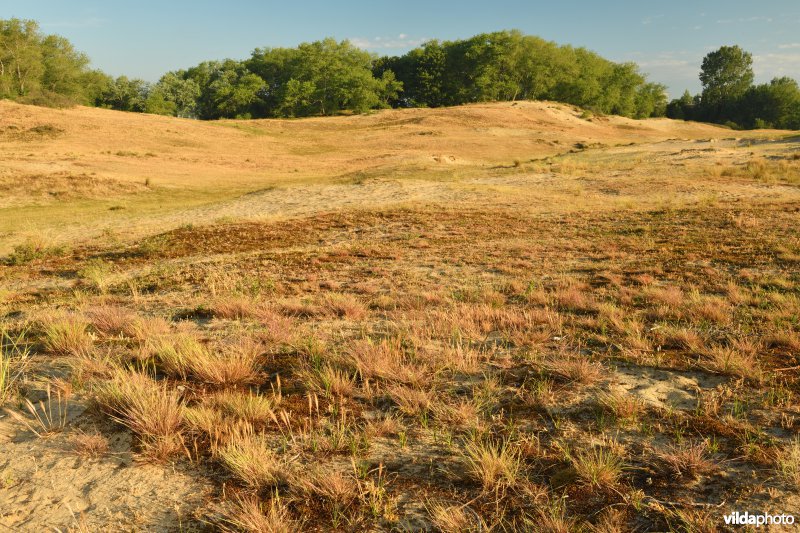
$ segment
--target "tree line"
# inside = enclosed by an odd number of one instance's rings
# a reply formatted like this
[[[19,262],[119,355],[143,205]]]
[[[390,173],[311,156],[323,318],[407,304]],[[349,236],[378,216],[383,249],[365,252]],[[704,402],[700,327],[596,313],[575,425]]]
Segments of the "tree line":
[[[330,38],[289,48],[258,48],[245,60],[205,61],[193,67],[164,74],[156,84],[123,76],[115,78],[89,67],[89,58],[61,36],[43,34],[34,20],[0,20],[0,97],[47,105],[66,105],[71,102],[121,110],[203,119],[289,117],[359,113],[386,107],[436,107],[488,101],[551,100],[576,105],[595,113],[641,118],[662,116],[725,123],[738,127],[798,127],[800,95],[796,81],[780,77],[769,84],[753,86],[752,57],[737,47],[724,47],[705,58],[701,74],[703,93],[693,97],[688,93],[668,104],[664,85],[648,82],[635,63],[614,63],[587,49],[558,44],[516,31],[485,33],[466,39],[447,41],[431,40],[401,56],[381,57],[358,48],[351,43]]]
[[[765,128],[800,129],[800,88],[797,81],[788,77],[776,77],[768,83],[755,85],[754,79],[752,55],[737,46],[724,46],[704,56],[700,76],[703,91],[694,97],[687,90],[682,97],[669,102],[666,115],[671,118],[712,122],[726,125],[738,129]]]
[[[126,77],[113,78],[89,67],[89,60],[62,37],[42,34],[35,21],[13,19],[0,21],[0,97],[41,103],[70,101],[112,109],[206,119],[231,118],[295,117],[365,111],[387,107],[436,107],[478,102],[529,99],[548,99],[577,105],[599,113],[610,113],[633,117],[663,116],[666,111],[665,86],[648,82],[634,63],[613,63],[586,49],[560,45],[514,31],[489,33],[454,41],[432,40],[400,57],[380,57],[355,47],[352,43],[329,38],[291,48],[259,48],[244,60],[207,61],[188,69],[167,72],[156,84]]]

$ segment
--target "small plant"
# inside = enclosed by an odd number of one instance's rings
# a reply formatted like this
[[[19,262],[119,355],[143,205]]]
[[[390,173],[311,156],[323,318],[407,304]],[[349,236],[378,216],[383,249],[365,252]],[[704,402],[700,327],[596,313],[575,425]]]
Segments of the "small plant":
[[[437,531],[444,533],[479,532],[488,531],[489,529],[483,519],[473,510],[464,505],[454,505],[443,502],[429,502],[426,507],[431,520]]]
[[[584,357],[576,356],[578,357],[568,357],[553,361],[547,366],[547,370],[551,373],[567,381],[587,385],[593,384],[599,380],[603,373],[601,364],[592,362]]]
[[[24,242],[14,246],[11,253],[7,258],[6,262],[10,265],[14,266],[23,265],[44,257],[63,253],[63,248],[50,246],[44,239],[38,238],[29,238]]]
[[[71,439],[74,452],[78,455],[91,458],[97,458],[107,454],[109,447],[109,443],[106,437],[99,433],[85,433],[81,431],[74,435]]]
[[[589,451],[581,451],[572,457],[572,464],[579,479],[582,483],[592,487],[611,487],[616,485],[621,475],[624,464],[621,457],[613,450],[600,447],[594,447]]]
[[[22,375],[29,360],[30,352],[26,340],[26,331],[13,335],[6,330],[0,328],[0,406],[10,399],[14,392],[15,385]]]
[[[787,484],[795,490],[800,490],[800,438],[794,440],[785,451],[780,454],[777,462],[778,472],[780,476]]]
[[[99,259],[91,259],[78,273],[83,280],[92,288],[101,294],[105,294],[109,286],[110,279],[113,274],[114,270],[113,266]]]
[[[518,447],[508,442],[472,442],[467,444],[464,457],[466,470],[469,477],[481,483],[484,490],[489,491],[504,487],[510,487],[516,485],[520,479],[522,466],[520,451]]]
[[[645,408],[645,404],[636,397],[616,391],[608,394],[599,394],[598,401],[601,408],[611,413],[620,421],[634,423],[639,419]]]
[[[178,393],[167,388],[166,384],[159,384],[146,375],[118,370],[113,378],[100,384],[97,388],[95,400],[102,410],[111,415],[114,420],[127,427],[139,437],[142,452],[147,456],[157,460],[165,460],[184,449],[181,431],[185,410]]]
[[[236,496],[231,500],[224,502],[215,508],[215,515],[209,521],[212,525],[217,526],[222,532],[271,533],[291,533],[303,530],[302,523],[295,520],[286,504],[276,494],[270,499],[268,504],[262,503],[259,498],[252,496]]]
[[[430,410],[432,403],[432,396],[429,392],[401,385],[393,385],[388,390],[389,395],[402,413],[411,416],[423,415]]]
[[[39,437],[46,437],[60,432],[67,426],[68,406],[68,397],[59,390],[55,392],[55,399],[51,392],[51,387],[48,385],[46,392],[47,401],[40,400],[35,406],[29,399],[24,399],[24,405],[33,418],[34,422],[32,423],[14,411],[8,411],[14,418],[23,423],[35,434]]]
[[[258,492],[275,487],[287,481],[289,477],[289,472],[287,464],[277,456],[263,435],[254,435],[243,435],[230,443],[219,451],[219,460],[233,476],[250,488]]]
[[[695,443],[685,443],[681,446],[673,447],[668,451],[658,454],[658,457],[662,462],[667,472],[676,478],[683,478],[694,479],[700,474],[710,471],[714,465],[708,458],[708,444],[704,441]]]
[[[44,345],[47,351],[57,354],[78,356],[90,354],[94,340],[87,330],[88,324],[85,320],[75,315],[65,315],[61,317],[47,318],[43,323]]]

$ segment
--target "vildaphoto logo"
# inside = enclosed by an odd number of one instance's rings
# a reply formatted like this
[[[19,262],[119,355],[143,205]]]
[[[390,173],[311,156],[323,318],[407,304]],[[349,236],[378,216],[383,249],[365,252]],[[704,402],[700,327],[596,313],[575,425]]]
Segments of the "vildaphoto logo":
[[[795,522],[795,516],[787,514],[780,514],[772,515],[764,513],[754,513],[744,512],[742,513],[737,511],[723,516],[726,525],[754,525],[758,527],[765,525],[793,525]]]

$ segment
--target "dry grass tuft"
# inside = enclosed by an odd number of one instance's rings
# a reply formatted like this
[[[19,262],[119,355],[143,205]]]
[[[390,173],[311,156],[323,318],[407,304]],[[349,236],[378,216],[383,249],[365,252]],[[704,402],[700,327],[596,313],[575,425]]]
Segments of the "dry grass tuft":
[[[250,318],[257,315],[259,311],[256,303],[250,298],[242,296],[228,296],[218,298],[211,304],[210,308],[214,316],[217,318],[232,320],[240,320]]]
[[[749,351],[743,351],[734,346],[715,346],[705,351],[708,367],[712,370],[722,373],[735,376],[758,381],[762,378],[762,372],[755,353]]]
[[[184,450],[181,428],[184,418],[184,407],[177,392],[169,390],[166,384],[160,384],[144,374],[127,372],[119,370],[114,378],[97,386],[95,399],[101,409],[108,413],[118,422],[127,427],[139,437],[143,454],[157,460],[164,460]]]
[[[445,533],[478,532],[488,531],[489,529],[484,521],[475,511],[468,507],[463,505],[454,505],[443,502],[430,502],[426,506],[430,519],[436,530]]]
[[[624,463],[621,456],[611,449],[596,446],[591,449],[578,451],[572,458],[572,465],[581,483],[593,487],[612,487],[617,484],[622,473]]]
[[[485,491],[490,491],[498,488],[515,486],[521,480],[522,470],[521,452],[518,446],[508,442],[471,442],[466,445],[464,452],[464,462],[467,475],[472,479],[480,483]]]
[[[794,490],[800,490],[800,439],[796,438],[783,452],[779,454],[777,462],[777,468],[779,476]]]
[[[340,514],[357,500],[360,494],[358,484],[352,475],[345,474],[337,470],[330,470],[319,468],[315,468],[305,472],[294,480],[297,486],[292,488],[306,496],[310,496],[320,500],[336,514]]]
[[[233,391],[226,390],[214,393],[205,399],[203,405],[211,407],[227,417],[245,422],[256,428],[262,428],[272,423],[277,425],[278,421],[274,411],[274,401],[266,397],[249,392]]]
[[[590,385],[595,383],[600,380],[603,374],[603,368],[601,364],[593,362],[584,357],[575,357],[567,356],[566,358],[553,360],[545,366],[548,372],[559,377],[564,380],[585,385]]]
[[[618,420],[626,422],[635,422],[639,420],[646,407],[643,401],[633,396],[617,391],[609,393],[601,393],[598,397],[598,402],[603,409],[613,414]]]
[[[98,458],[103,456],[109,451],[109,440],[103,435],[97,432],[89,433],[79,432],[72,436],[70,440],[74,451],[77,455],[90,458]]]
[[[105,335],[112,336],[118,336],[122,335],[133,338],[136,334],[135,326],[137,318],[135,314],[124,308],[116,306],[100,306],[91,309],[87,313],[95,330]]]
[[[357,369],[362,379],[378,380],[419,386],[430,380],[429,370],[426,365],[413,361],[404,351],[399,341],[385,339],[376,344],[369,340],[359,340],[352,344],[346,355],[346,360]]]
[[[46,400],[40,400],[35,404],[26,398],[23,403],[26,409],[31,415],[33,422],[30,421],[14,411],[7,411],[11,416],[24,424],[31,431],[40,438],[54,435],[63,431],[67,424],[69,401],[69,396],[58,389],[53,396],[51,387],[48,383],[46,391]]]
[[[359,320],[365,317],[367,313],[367,308],[357,297],[349,294],[339,293],[327,293],[324,299],[324,307],[335,316],[352,320]]]
[[[88,331],[88,323],[82,318],[73,314],[65,314],[67,315],[49,317],[42,320],[43,343],[47,351],[54,354],[78,356],[85,355],[91,352],[94,340],[92,336]]]
[[[356,384],[356,374],[339,368],[326,363],[320,370],[309,370],[301,372],[300,376],[310,390],[322,393],[328,397],[350,397],[354,392]]]
[[[264,435],[243,435],[218,451],[219,459],[223,466],[237,479],[250,489],[259,492],[286,483],[291,474],[288,464],[277,455]]]
[[[657,456],[662,463],[666,471],[674,478],[681,478],[694,479],[699,475],[711,471],[713,467],[713,463],[708,459],[708,445],[704,442],[698,442],[696,443],[689,443],[682,446],[674,447],[664,452],[658,453]]]
[[[221,344],[213,351],[190,335],[180,335],[175,338],[163,341],[156,349],[156,358],[161,368],[170,375],[178,376],[183,379],[192,378],[206,384],[224,387],[229,386],[237,386],[252,383],[256,380],[263,361],[263,349],[260,344],[246,337],[236,341]]]
[[[401,412],[410,416],[417,416],[425,413],[429,411],[433,403],[433,394],[427,391],[413,388],[403,385],[393,385],[388,388],[387,392],[392,400]]]
[[[268,533],[291,533],[302,530],[302,523],[295,520],[287,505],[276,496],[271,498],[268,505],[262,502],[259,498],[252,496],[237,496],[232,500],[228,500],[214,508],[215,516],[209,521],[223,532]]]

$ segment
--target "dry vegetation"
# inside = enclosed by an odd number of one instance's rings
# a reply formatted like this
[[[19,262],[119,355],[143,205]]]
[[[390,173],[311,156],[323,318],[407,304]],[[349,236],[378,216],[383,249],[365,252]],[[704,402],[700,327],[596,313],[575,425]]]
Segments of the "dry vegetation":
[[[40,203],[41,191],[1,209],[8,255],[0,275],[0,404],[0,525],[13,529],[113,529],[261,531],[329,530],[548,531],[702,531],[723,527],[721,515],[736,510],[790,511],[800,506],[800,270],[798,138],[779,131],[736,140],[728,130],[661,120],[637,122],[614,118],[579,119],[580,112],[548,104],[473,106],[458,109],[391,111],[366,117],[209,124],[96,110],[51,111],[0,103],[13,120],[32,128],[46,116],[61,133],[44,139],[0,139],[0,151],[12,173],[32,175],[32,167],[86,165],[85,171],[126,184],[146,175],[161,186],[126,192],[124,218],[78,187],[64,205]],[[51,228],[55,244],[27,239],[17,215],[46,216],[51,208],[55,217],[32,222],[34,229]],[[114,499],[97,487],[128,486],[137,499]],[[57,229],[68,207],[82,219],[76,228]],[[298,167],[308,180],[294,180],[280,172]],[[171,190],[177,195],[173,206],[154,208]],[[125,123],[155,133],[116,131]],[[108,144],[95,144],[93,129],[105,132]],[[216,200],[207,189],[229,180]],[[280,189],[263,191],[271,179]]]

